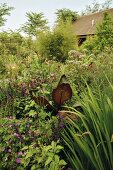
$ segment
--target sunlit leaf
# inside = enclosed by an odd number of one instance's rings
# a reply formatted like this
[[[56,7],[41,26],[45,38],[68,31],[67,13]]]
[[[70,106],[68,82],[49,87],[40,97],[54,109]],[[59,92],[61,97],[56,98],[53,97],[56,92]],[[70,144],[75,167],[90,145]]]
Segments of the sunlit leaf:
[[[45,165],[46,167],[49,163],[50,165],[50,162],[54,159],[52,157],[48,157],[48,158],[45,163]]]

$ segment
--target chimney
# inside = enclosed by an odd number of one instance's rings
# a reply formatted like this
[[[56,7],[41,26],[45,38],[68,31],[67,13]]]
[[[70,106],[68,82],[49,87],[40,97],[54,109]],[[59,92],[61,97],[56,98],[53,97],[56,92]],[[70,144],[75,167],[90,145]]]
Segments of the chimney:
[[[92,23],[92,28],[94,26],[95,22],[95,20],[93,18],[91,25]]]

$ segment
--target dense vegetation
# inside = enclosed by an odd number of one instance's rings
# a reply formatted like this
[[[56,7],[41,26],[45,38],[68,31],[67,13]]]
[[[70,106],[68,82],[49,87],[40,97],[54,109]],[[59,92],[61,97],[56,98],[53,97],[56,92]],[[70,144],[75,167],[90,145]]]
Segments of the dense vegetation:
[[[57,20],[53,30],[50,30],[47,25],[47,21],[42,13],[27,13],[28,21],[17,31],[0,32],[0,169],[3,170],[59,170],[63,169],[68,170],[113,170],[113,82],[113,19],[105,12],[103,22],[97,28],[96,36],[87,39],[81,47],[77,47],[77,38],[72,29],[72,24],[78,17],[78,13],[65,9],[56,11]],[[1,27],[5,23],[4,16],[9,14],[13,8],[3,4],[0,8],[0,23]],[[22,30],[27,34],[22,36]]]

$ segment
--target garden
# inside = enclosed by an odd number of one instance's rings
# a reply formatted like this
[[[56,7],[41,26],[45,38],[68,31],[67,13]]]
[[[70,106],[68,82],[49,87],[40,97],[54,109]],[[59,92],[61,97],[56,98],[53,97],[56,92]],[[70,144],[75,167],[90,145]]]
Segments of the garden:
[[[113,20],[109,14],[105,13],[102,23],[97,26],[96,35],[90,37],[80,46],[77,45],[78,39],[72,30],[72,22],[77,19],[78,14],[68,10],[57,10],[57,20],[53,30],[49,29],[42,13],[27,13],[28,21],[17,31],[4,31],[0,32],[0,170],[113,170],[113,35]],[[0,11],[3,15],[0,15],[0,25],[4,25],[4,15],[9,15],[12,8],[4,4],[0,6]],[[61,14],[64,12],[65,14],[64,19]],[[26,35],[21,35],[22,30]],[[33,22],[38,18],[37,23]]]

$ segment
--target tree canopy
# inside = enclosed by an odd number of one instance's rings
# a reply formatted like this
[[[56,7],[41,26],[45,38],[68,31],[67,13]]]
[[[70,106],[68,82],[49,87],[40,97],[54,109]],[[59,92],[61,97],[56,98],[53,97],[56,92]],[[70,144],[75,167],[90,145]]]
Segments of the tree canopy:
[[[5,3],[4,4],[0,4],[0,26],[3,26],[4,25],[6,20],[5,16],[8,15],[10,15],[10,11],[14,9],[13,7],[6,6],[8,5]]]
[[[41,31],[48,28],[47,25],[48,22],[47,21],[44,17],[43,13],[29,12],[28,13],[27,11],[26,16],[28,20],[22,27],[21,29],[25,32],[23,33],[28,33],[26,34],[31,35],[35,36]]]
[[[57,16],[57,21],[56,19],[57,24],[59,22],[65,22],[69,21],[72,22],[76,21],[78,16],[77,12],[73,11],[69,9],[64,8],[62,9],[57,10],[56,14]]]

